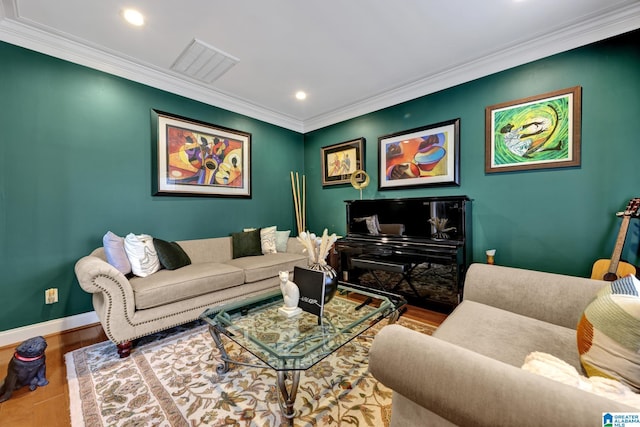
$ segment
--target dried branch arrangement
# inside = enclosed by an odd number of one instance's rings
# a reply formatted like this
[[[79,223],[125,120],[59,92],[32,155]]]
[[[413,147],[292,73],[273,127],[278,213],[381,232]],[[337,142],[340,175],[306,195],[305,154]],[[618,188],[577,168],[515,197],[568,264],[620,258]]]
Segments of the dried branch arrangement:
[[[319,238],[313,233],[306,232],[302,231],[296,239],[303,245],[308,256],[310,264],[317,263],[322,265],[326,265],[326,259],[331,248],[337,239],[336,233],[329,235],[327,229],[324,229],[322,237]]]
[[[301,190],[299,176],[296,171],[294,181],[294,172],[291,170],[291,181],[294,204],[298,234],[301,234],[306,229],[306,189],[306,180],[304,175],[302,175],[302,193]]]

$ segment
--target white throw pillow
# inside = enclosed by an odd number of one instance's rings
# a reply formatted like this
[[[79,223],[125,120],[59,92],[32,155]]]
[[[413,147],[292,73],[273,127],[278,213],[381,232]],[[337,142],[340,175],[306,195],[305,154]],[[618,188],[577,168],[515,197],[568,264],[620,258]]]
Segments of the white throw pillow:
[[[132,272],[131,266],[124,248],[124,238],[116,235],[109,230],[103,237],[103,246],[107,260],[107,262],[126,275]]]
[[[131,233],[125,237],[124,247],[131,266],[132,271],[136,276],[143,277],[149,276],[160,269],[160,263],[153,242],[153,238],[147,234],[135,235]]]
[[[276,226],[271,226],[269,227],[261,228],[260,233],[262,254],[277,253],[276,244]]]
[[[269,227],[265,227],[260,229],[261,250],[263,254],[276,253],[276,232],[277,226],[271,226]],[[257,228],[244,228],[243,231],[246,232],[255,231]]]
[[[290,237],[291,230],[287,230],[283,231],[277,230],[276,233],[276,248],[277,252],[286,252],[287,250],[289,235]]]
[[[566,362],[552,355],[541,352],[532,352],[525,359],[522,369],[583,390],[640,409],[640,396],[632,391],[627,385],[615,380],[598,376],[586,377],[582,375],[572,366]]]

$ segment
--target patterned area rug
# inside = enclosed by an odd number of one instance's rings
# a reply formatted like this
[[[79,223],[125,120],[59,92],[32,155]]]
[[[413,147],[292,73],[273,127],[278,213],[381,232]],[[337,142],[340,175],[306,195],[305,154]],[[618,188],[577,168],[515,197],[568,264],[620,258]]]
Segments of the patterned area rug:
[[[115,345],[110,342],[99,343],[66,354],[72,423],[73,427],[92,426],[288,426],[280,411],[275,371],[271,369],[232,365],[230,371],[221,375],[215,373],[220,356],[205,325],[198,321],[187,325],[150,336],[138,342],[129,358],[118,359]],[[357,338],[301,375],[295,406],[297,410],[294,426],[389,426],[391,406],[391,391],[376,381],[368,371],[368,352],[374,335],[389,321],[385,320],[370,330],[368,337]],[[253,356],[224,337],[225,348],[232,359],[249,363],[258,363]],[[397,323],[430,335],[436,327],[401,317]]]

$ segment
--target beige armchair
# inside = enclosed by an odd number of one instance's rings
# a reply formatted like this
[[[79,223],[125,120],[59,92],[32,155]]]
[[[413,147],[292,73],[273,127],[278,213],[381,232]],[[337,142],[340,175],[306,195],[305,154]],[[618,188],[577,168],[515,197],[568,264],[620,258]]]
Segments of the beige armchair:
[[[393,390],[391,427],[424,426],[545,426],[556,425],[581,427],[602,425],[602,414],[606,412],[639,412],[635,408],[520,369],[526,356],[535,351],[549,353],[581,370],[576,340],[576,327],[583,310],[605,282],[581,278],[504,267],[476,264],[471,266],[466,276],[464,300],[435,332],[433,336],[424,335],[398,325],[386,326],[375,338],[370,353],[370,369],[375,378]]]

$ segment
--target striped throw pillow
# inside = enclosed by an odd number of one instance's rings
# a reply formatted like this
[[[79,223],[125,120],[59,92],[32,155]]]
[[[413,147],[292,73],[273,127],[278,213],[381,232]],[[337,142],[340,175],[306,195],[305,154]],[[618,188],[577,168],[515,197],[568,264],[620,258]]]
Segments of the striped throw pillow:
[[[626,384],[636,392],[640,392],[640,282],[634,276],[630,275],[610,283],[599,292],[596,297],[586,308],[579,322],[577,329],[577,340],[581,363],[587,375],[592,376],[596,375],[618,380]]]

